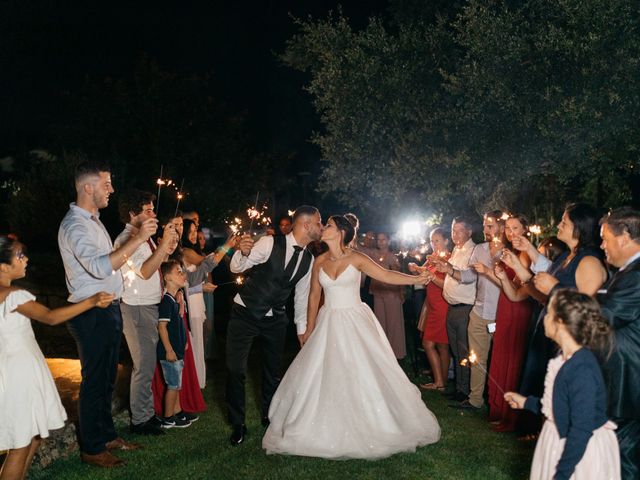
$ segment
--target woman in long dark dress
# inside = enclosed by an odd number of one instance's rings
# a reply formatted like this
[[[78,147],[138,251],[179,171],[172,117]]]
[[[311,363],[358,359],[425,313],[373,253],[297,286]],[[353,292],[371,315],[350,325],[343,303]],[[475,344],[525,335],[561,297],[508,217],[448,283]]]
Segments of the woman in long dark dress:
[[[519,382],[526,351],[529,327],[532,310],[532,306],[527,290],[510,267],[498,265],[494,273],[500,282],[502,290],[499,298],[496,319],[496,330],[493,337],[493,347],[489,375],[494,379],[495,383],[489,381],[488,388],[489,420],[496,425],[491,427],[497,431],[511,431],[515,430],[518,412],[510,407],[508,403],[504,400],[502,392],[517,389]],[[526,219],[520,215],[509,217],[505,222],[505,234],[508,247],[513,247],[511,243],[514,237],[526,235],[528,224]],[[521,253],[518,258],[522,264],[528,266],[529,260],[525,253]]]

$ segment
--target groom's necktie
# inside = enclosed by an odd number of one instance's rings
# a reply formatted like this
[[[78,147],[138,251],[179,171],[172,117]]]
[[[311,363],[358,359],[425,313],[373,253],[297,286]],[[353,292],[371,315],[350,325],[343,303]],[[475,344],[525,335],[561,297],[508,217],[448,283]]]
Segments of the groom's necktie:
[[[294,250],[293,256],[288,263],[285,268],[285,277],[288,281],[292,278],[294,271],[298,261],[298,259],[303,248],[299,246],[293,246]]]

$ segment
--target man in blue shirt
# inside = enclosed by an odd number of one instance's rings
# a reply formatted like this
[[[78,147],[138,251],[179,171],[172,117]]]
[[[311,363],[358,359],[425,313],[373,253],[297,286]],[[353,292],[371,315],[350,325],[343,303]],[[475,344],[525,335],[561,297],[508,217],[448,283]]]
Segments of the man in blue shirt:
[[[123,280],[119,269],[141,244],[145,243],[157,229],[157,219],[151,218],[142,223],[138,233],[114,251],[110,236],[99,218],[99,210],[106,207],[113,190],[109,166],[95,162],[83,162],[76,167],[75,182],[77,196],[61,223],[58,234],[58,243],[64,266],[70,302],[77,303],[100,291],[114,294],[116,299],[112,305],[104,309],[93,308],[69,321],[67,326],[77,344],[82,370],[82,378],[78,407],[81,459],[86,463],[108,468],[123,465],[122,461],[109,452],[114,449],[127,450],[139,448],[117,436],[111,414],[111,400],[116,377],[122,326],[119,301],[123,290]]]

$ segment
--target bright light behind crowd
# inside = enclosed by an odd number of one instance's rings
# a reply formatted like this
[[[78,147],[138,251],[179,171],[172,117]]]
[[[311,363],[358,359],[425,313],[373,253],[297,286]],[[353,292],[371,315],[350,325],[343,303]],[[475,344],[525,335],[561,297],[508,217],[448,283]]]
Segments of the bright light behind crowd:
[[[401,234],[403,239],[407,239],[419,237],[421,233],[421,222],[417,221],[407,221],[402,224]]]

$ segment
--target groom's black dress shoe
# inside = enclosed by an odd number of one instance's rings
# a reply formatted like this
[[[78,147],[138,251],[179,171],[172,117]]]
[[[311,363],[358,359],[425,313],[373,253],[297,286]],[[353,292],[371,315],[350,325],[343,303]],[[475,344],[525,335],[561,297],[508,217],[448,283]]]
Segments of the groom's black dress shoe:
[[[230,437],[230,441],[231,445],[235,446],[239,445],[244,442],[245,436],[247,433],[247,427],[244,424],[240,425],[233,425],[233,431]]]

